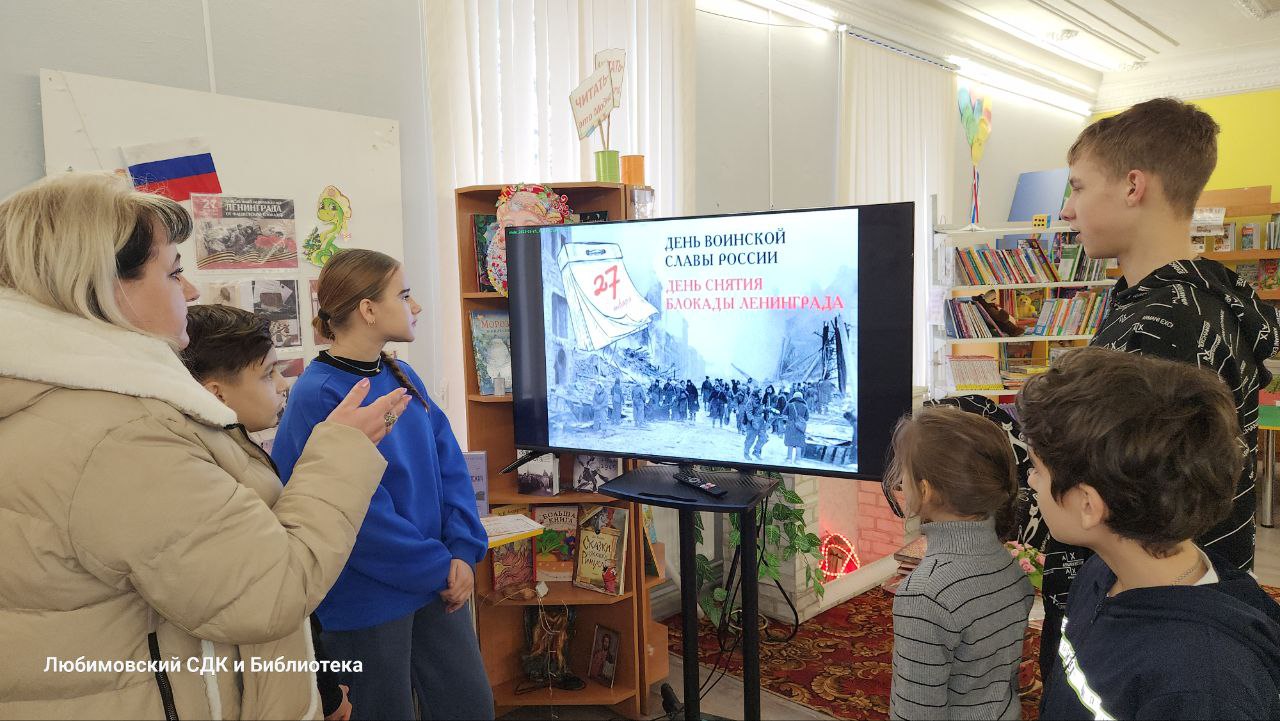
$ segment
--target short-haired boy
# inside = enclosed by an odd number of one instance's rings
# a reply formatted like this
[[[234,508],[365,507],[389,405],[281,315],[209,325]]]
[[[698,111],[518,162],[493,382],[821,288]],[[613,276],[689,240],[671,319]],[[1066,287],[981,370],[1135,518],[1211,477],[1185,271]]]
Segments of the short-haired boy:
[[[253,313],[225,305],[193,305],[188,308],[187,333],[191,341],[182,352],[182,360],[195,379],[235,412],[239,423],[247,433],[256,433],[276,426],[284,406],[286,384],[278,368],[279,363],[271,338],[269,321]],[[346,696],[346,687],[339,685],[335,674],[325,668],[316,674],[325,721],[344,721],[350,718],[351,705]],[[318,660],[326,657],[320,644],[319,625],[313,614],[311,618],[314,651]],[[277,473],[268,456],[264,453],[249,455],[269,468],[271,475]]]
[[[1194,207],[1216,165],[1218,124],[1198,107],[1167,97],[1141,103],[1115,116],[1098,120],[1084,129],[1069,151],[1071,193],[1060,215],[1079,231],[1079,240],[1090,258],[1116,258],[1122,274],[1092,345],[1175,360],[1213,370],[1231,390],[1246,457],[1236,482],[1232,507],[1220,521],[1197,536],[1197,541],[1235,568],[1249,570],[1253,563],[1258,390],[1271,380],[1262,361],[1280,351],[1280,316],[1276,308],[1260,300],[1245,280],[1215,261],[1193,258],[1188,230]],[[1070,546],[1055,536],[1045,544],[1044,590],[1046,623],[1041,652],[1042,667],[1056,659],[1056,633],[1074,576],[1090,554],[1087,549]]]
[[[1033,464],[1029,481],[1053,536],[1095,552],[1076,576],[1061,628],[1058,662],[1046,670],[1042,718],[1280,719],[1280,606],[1264,593],[1249,574],[1204,551],[1193,541],[1229,514],[1244,455],[1240,442],[1235,402],[1228,388],[1214,374],[1183,363],[1088,347],[1065,355],[1047,372],[1028,381],[1016,401]]]

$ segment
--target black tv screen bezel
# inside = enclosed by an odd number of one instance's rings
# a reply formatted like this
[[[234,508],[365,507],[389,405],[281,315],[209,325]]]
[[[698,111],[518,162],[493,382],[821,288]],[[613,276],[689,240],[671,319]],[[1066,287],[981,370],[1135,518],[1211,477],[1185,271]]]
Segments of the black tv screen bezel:
[[[706,466],[862,480],[879,480],[883,473],[893,428],[899,418],[910,412],[912,399],[913,298],[915,203],[903,202],[739,213],[607,221],[591,225],[663,222],[724,217],[761,216],[847,209],[858,210],[858,294],[857,331],[858,413],[857,426],[858,470],[849,472],[716,459],[693,459],[656,454],[608,451],[549,445],[549,437],[540,230],[562,226],[529,226],[507,228],[508,281],[512,352],[512,408],[516,448],[529,451],[599,455],[664,463],[690,463]],[[529,252],[533,252],[532,273],[527,272]],[[894,247],[894,237],[906,247]],[[541,429],[541,436],[528,431]]]

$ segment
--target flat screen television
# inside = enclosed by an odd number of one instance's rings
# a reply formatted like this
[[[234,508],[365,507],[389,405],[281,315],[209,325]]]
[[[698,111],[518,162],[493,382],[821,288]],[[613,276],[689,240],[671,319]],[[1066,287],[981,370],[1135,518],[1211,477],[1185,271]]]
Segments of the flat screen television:
[[[882,473],[893,425],[911,406],[914,209],[910,202],[833,208],[515,228],[507,228],[515,446],[530,451],[581,453],[730,468],[873,479]]]

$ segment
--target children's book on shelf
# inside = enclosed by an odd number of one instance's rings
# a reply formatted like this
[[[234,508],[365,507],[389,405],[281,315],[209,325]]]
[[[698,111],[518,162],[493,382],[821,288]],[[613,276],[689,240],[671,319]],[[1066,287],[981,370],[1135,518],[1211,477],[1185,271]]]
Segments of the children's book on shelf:
[[[517,490],[519,494],[541,496],[554,496],[560,493],[559,459],[554,454],[545,454],[520,466],[517,472]]]
[[[953,381],[953,385],[957,391],[988,390],[1003,390],[997,359],[991,356],[975,355],[951,355],[948,359]]]
[[[1246,223],[1239,226],[1240,244],[1242,248],[1257,249],[1264,249],[1260,235],[1260,226],[1256,223]]]
[[[473,241],[477,263],[477,290],[481,292],[496,292],[496,289],[489,280],[487,269],[487,259],[488,247],[497,230],[497,220],[496,215],[486,214],[473,214],[470,216]]]
[[[503,394],[509,392],[512,373],[510,330],[510,321],[508,312],[504,310],[478,310],[470,312],[473,356],[476,370],[478,388],[480,395],[496,395],[495,379],[502,379],[498,382],[503,388]]]
[[[470,476],[477,507],[478,515],[482,517],[489,515],[488,486],[487,451],[470,451],[462,453]]]
[[[578,492],[591,493],[596,493],[601,485],[621,475],[622,469],[622,461],[618,458],[580,454],[575,456],[573,470],[573,490]]]
[[[652,506],[641,504],[644,527],[645,531],[651,543],[657,543],[658,539],[654,511]]]
[[[533,507],[533,519],[544,527],[544,531],[534,539],[535,551],[535,580],[551,582],[573,580],[575,560],[578,543],[578,529],[579,509],[578,505],[541,505]]]
[[[612,506],[584,505],[579,516],[577,562],[573,578],[574,585],[613,595],[620,595],[625,592],[626,548],[629,526],[628,509]]]
[[[493,583],[495,591],[501,591],[513,586],[534,582],[534,537],[524,539],[494,547],[491,552],[493,568]],[[493,507],[492,517],[501,517],[512,515],[531,517],[530,505],[508,505]]]
[[[541,534],[544,529],[541,525],[521,513],[507,513],[500,515],[496,514],[483,516],[480,520],[482,525],[489,537],[489,548],[495,548],[529,539]]]
[[[1235,268],[1235,272],[1239,278],[1256,290],[1259,286],[1259,280],[1260,266],[1258,262],[1241,262],[1236,264]]]
[[[1069,298],[1065,297],[1048,299],[1043,304],[1040,315],[1032,335],[1042,336],[1085,335],[1095,333],[1099,326],[1110,292],[1102,293],[1087,291],[1078,292]]]
[[[1280,262],[1276,259],[1265,259],[1258,262],[1258,287],[1262,290],[1274,290],[1280,287]]]

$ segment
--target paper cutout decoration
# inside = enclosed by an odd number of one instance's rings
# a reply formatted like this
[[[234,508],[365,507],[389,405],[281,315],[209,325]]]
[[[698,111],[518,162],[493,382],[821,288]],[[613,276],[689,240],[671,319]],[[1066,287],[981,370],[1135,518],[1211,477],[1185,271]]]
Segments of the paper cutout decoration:
[[[491,285],[503,296],[508,296],[506,258],[506,228],[516,226],[556,225],[564,223],[570,214],[566,196],[558,195],[550,188],[537,184],[516,184],[503,187],[496,203],[497,230],[488,241],[486,252],[486,268]]]
[[[962,127],[971,152],[971,159],[973,168],[972,177],[971,209],[970,222],[974,224],[978,223],[978,191],[980,179],[977,167],[984,154],[986,142],[992,129],[991,118],[991,104],[988,98],[973,95],[967,87],[961,87],[958,91],[958,103]]]
[[[163,195],[177,201],[185,201],[194,193],[219,194],[222,190],[208,143],[202,138],[195,137],[155,143],[122,147],[121,151],[136,190]]]
[[[606,64],[599,67],[570,93],[570,101],[579,140],[587,137],[606,120],[614,107],[614,93],[612,85],[612,75],[610,67]]]
[[[577,349],[588,351],[598,350],[634,333],[644,330],[657,311],[636,288],[626,269],[620,246],[613,243],[570,243],[560,247],[557,255]]]
[[[350,242],[349,220],[352,215],[351,202],[334,184],[324,187],[317,204],[316,216],[319,221],[329,225],[323,231],[318,228],[314,228],[303,243],[303,252],[308,261],[321,269],[341,248],[338,244],[339,239],[345,244]]]
[[[597,71],[604,66],[609,67],[613,98],[612,105],[613,109],[620,107],[626,54],[624,49],[611,49],[597,52],[594,57],[594,66]]]

